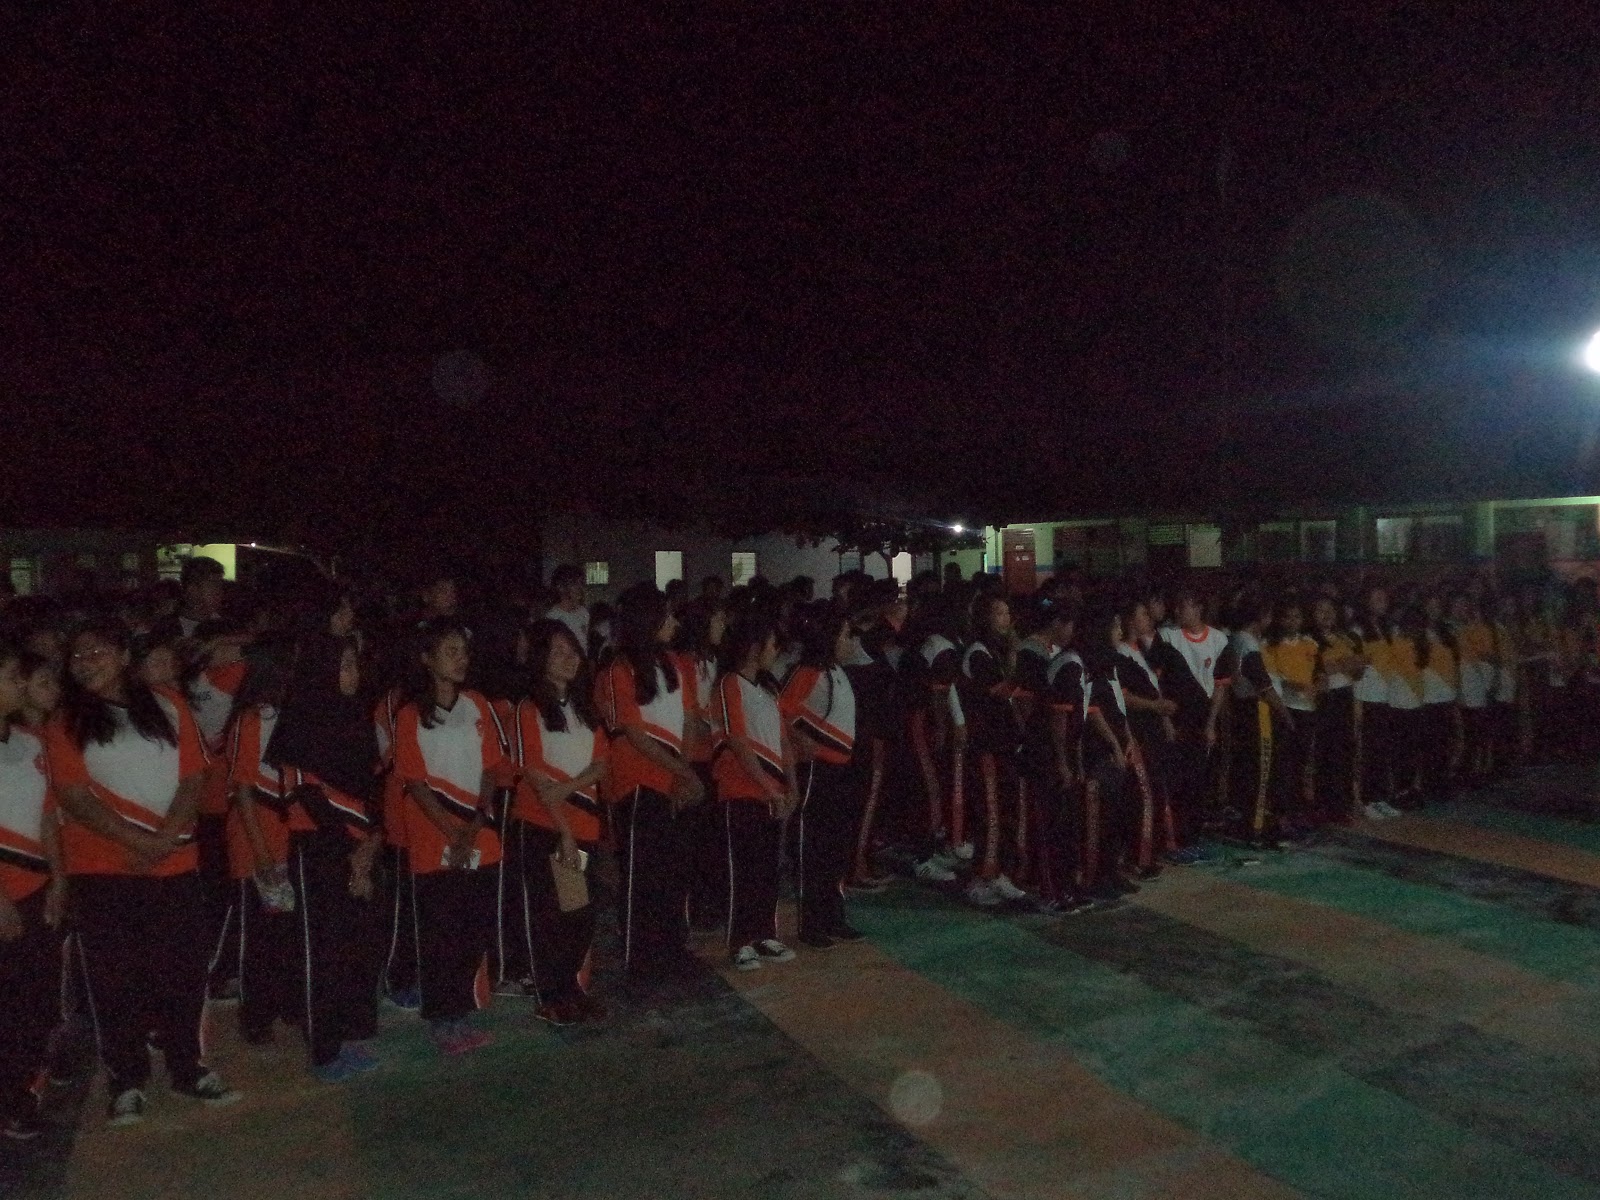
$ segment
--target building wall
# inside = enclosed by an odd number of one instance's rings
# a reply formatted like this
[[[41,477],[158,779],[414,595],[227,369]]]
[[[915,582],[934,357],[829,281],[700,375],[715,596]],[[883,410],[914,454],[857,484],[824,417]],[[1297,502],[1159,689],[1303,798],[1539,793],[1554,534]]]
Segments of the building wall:
[[[49,530],[0,528],[0,561],[19,593],[57,593],[72,589],[88,574],[98,586],[111,586],[131,576],[146,581],[156,577],[158,539],[155,535],[136,532],[86,530]]]
[[[555,514],[546,521],[543,534],[543,556],[546,573],[560,563],[606,563],[607,583],[590,587],[591,599],[611,599],[636,583],[656,580],[656,553],[661,550],[682,552],[682,576],[693,590],[707,576],[731,579],[734,552],[755,553],[757,573],[778,585],[801,575],[811,576],[823,593],[840,570],[840,556],[833,542],[810,546],[780,533],[736,541],[695,530],[671,530],[642,521],[619,521],[574,514]]]

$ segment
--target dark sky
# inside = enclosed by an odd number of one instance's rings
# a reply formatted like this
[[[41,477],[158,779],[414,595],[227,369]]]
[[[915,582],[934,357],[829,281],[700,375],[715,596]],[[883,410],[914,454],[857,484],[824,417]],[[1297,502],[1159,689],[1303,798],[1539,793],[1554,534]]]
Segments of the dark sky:
[[[782,470],[858,481],[877,476],[952,516],[1205,494],[1252,437],[1288,411],[1294,428],[1333,435],[1408,404],[1404,438],[1426,443],[1430,406],[1452,403],[1463,363],[1486,403],[1520,371],[1564,372],[1571,341],[1600,320],[1600,54],[1562,12],[1500,3],[725,4],[392,4],[104,5],[0,2],[0,204],[4,405],[23,450],[15,511],[88,524],[193,519],[275,535],[329,522],[375,530],[425,511],[485,512],[537,494],[600,493],[623,505],[723,503],[742,478]],[[1362,461],[1328,464],[1359,490]]]

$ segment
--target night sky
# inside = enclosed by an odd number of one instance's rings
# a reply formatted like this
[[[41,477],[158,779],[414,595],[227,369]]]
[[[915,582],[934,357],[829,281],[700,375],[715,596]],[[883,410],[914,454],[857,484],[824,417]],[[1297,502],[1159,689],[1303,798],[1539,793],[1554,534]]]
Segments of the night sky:
[[[997,4],[417,5],[96,5],[0,3],[0,233],[8,506],[19,520],[178,527],[225,536],[367,536],[427,518],[443,537],[520,521],[540,497],[671,516],[749,502],[743,481],[779,474],[882,485],[945,517],[994,518],[1139,504],[1226,503],[1242,495],[1355,497],[1484,486],[1574,487],[1589,480],[1591,387],[1568,359],[1600,317],[1600,88],[1595,40],[1557,10],[1500,4]]]

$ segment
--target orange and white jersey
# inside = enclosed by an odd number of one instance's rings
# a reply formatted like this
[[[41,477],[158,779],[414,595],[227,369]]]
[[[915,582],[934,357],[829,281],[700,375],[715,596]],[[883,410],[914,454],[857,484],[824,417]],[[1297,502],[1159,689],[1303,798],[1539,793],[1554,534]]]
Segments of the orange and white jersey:
[[[721,799],[767,800],[774,783],[780,788],[787,787],[784,750],[783,719],[777,697],[770,691],[736,673],[728,673],[718,682],[717,703],[722,725],[724,743],[715,760],[713,774]],[[728,751],[726,743],[737,741],[753,752],[762,769],[769,777],[767,784],[751,777],[737,756]]]
[[[673,782],[672,773],[646,758],[623,736],[629,728],[643,733],[668,752],[681,758],[687,716],[691,711],[691,682],[679,676],[677,687],[669,691],[664,670],[656,665],[656,693],[648,703],[640,704],[632,664],[619,655],[596,682],[596,704],[607,727],[616,737],[609,794],[618,800],[642,786],[663,794],[670,792]]]
[[[844,668],[836,665],[825,672],[810,666],[800,666],[789,677],[780,699],[780,708],[785,721],[798,727],[815,745],[817,759],[835,765],[846,765],[852,758],[856,736],[856,707],[854,690]]]
[[[537,794],[537,785],[545,779],[565,784],[581,775],[609,754],[609,740],[603,729],[587,727],[569,705],[565,707],[565,729],[551,729],[545,722],[539,706],[530,700],[520,702],[515,713],[516,760],[525,774],[518,787],[513,814],[520,819],[549,829],[557,826]],[[601,804],[597,786],[591,785],[571,795],[566,802],[571,808],[567,823],[577,841],[595,842],[599,840]]]
[[[264,705],[245,709],[234,721],[229,742],[228,769],[228,794],[234,798],[242,787],[251,787],[271,797],[280,797],[284,791],[284,781],[278,768],[262,761],[262,754],[270,740],[279,715],[277,708]],[[237,803],[232,803],[229,810],[226,829],[231,878],[242,879],[252,876],[255,869],[253,854]],[[287,862],[289,827],[282,814],[265,805],[256,805],[256,823],[274,863]]]
[[[48,881],[49,867],[44,845],[45,822],[55,820],[44,742],[32,731],[13,724],[6,740],[0,743],[0,893],[15,903],[34,893]]]
[[[189,698],[194,717],[208,751],[215,756],[223,752],[229,720],[232,714],[235,697],[243,684],[247,671],[247,664],[242,661],[205,669],[189,688]]]
[[[109,743],[92,743],[81,749],[75,745],[62,719],[53,722],[45,735],[51,774],[56,787],[84,786],[117,817],[149,832],[158,832],[170,811],[181,783],[206,771],[207,761],[198,728],[187,703],[177,694],[160,689],[154,695],[175,734],[176,745],[147,738],[133,727],[124,710],[112,708],[117,727]],[[62,842],[67,871],[72,874],[131,874],[134,869],[128,850],[69,818],[62,828]],[[198,859],[190,828],[180,835],[186,844],[155,867],[151,875],[174,876],[198,869]]]
[[[432,727],[424,726],[414,703],[405,705],[397,714],[394,747],[395,769],[404,785],[420,783],[428,787],[446,811],[460,821],[472,821],[480,811],[486,778],[510,772],[511,765],[501,722],[490,703],[476,691],[462,690],[449,710],[435,708]],[[424,873],[441,870],[446,840],[434,823],[408,800],[406,826],[412,871]],[[493,827],[485,824],[476,837],[482,865],[489,865],[500,860],[500,843]]]

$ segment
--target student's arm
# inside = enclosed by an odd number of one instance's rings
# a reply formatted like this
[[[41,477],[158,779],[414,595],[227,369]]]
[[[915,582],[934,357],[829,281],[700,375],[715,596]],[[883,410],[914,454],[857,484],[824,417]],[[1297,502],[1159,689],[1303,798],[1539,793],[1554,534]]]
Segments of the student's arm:
[[[683,759],[667,750],[641,728],[629,725],[622,730],[628,742],[646,759],[674,776],[676,790],[682,790],[685,803],[697,803],[704,798],[704,788],[691,766]]]
[[[50,872],[50,879],[45,903],[44,920],[49,927],[58,929],[64,918],[68,888],[60,837],[60,826],[53,810],[47,812],[42,831],[42,842]]]
[[[123,847],[132,857],[154,852],[162,844],[157,836],[120,818],[84,784],[64,783],[58,786],[57,796],[61,807],[68,816],[92,832]]]
[[[1119,743],[1104,716],[1096,709],[1091,709],[1087,716],[1086,725],[1112,749],[1113,756],[1119,768],[1126,769],[1126,757],[1123,746]]]

